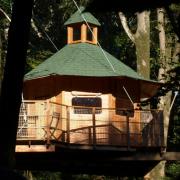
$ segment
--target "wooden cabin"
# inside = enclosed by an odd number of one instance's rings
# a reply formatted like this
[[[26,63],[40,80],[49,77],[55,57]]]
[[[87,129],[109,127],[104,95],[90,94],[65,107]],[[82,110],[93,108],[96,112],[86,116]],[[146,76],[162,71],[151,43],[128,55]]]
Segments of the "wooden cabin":
[[[61,144],[66,145],[88,145],[94,147],[101,146],[126,148],[163,147],[163,121],[162,112],[158,110],[142,110],[140,106],[140,100],[143,98],[150,98],[155,94],[160,86],[157,82],[145,79],[137,74],[134,70],[127,66],[103,49],[98,44],[98,28],[100,24],[96,18],[87,12],[83,13],[88,25],[86,23],[78,11],[70,17],[65,24],[67,28],[67,45],[34,69],[26,74],[24,81],[24,101],[22,102],[17,135],[17,140],[20,141],[26,140],[40,142]]]

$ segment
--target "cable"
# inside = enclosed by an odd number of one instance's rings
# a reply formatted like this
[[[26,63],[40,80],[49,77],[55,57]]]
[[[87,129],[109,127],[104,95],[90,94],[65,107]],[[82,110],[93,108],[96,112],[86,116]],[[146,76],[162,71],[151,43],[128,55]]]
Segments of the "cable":
[[[175,94],[170,107],[169,112],[171,111],[173,105],[176,98],[178,94],[178,91],[173,92],[175,93]]]
[[[24,128],[25,128],[28,123],[28,121],[26,109],[24,101],[23,92],[22,94],[22,104],[21,102],[22,106],[21,105],[22,110],[21,108],[23,115],[22,114],[23,118],[24,121],[22,127],[18,130],[17,134],[18,136],[23,129]]]
[[[88,23],[81,11],[75,0],[73,0],[74,3],[80,13],[81,16],[85,22],[88,27],[88,28],[92,34],[94,39],[95,38],[96,38]],[[114,73],[115,71],[115,70],[113,66],[109,60],[106,54],[102,48],[99,42],[98,41],[97,39],[97,43],[101,50],[104,56],[108,62]]]
[[[131,102],[134,107],[134,104],[129,94],[124,86],[123,85],[123,89]]]

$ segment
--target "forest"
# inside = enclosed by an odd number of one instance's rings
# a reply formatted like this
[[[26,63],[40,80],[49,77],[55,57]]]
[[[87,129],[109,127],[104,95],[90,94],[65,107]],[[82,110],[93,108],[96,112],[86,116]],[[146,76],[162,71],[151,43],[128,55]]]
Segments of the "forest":
[[[162,8],[161,7],[142,10],[137,12],[118,9],[107,11],[96,10],[91,12],[98,20],[101,24],[98,34],[99,43],[105,50],[109,52],[121,61],[132,68],[145,78],[165,83],[156,96],[147,101],[143,101],[142,104],[151,106],[153,108],[160,108],[164,110],[164,122],[167,126],[165,137],[167,137],[167,151],[180,151],[180,63],[180,3],[176,3]],[[31,23],[30,33],[24,75],[66,45],[67,41],[66,27],[64,25],[65,21],[77,10],[77,5],[86,7],[92,0],[81,0],[77,1],[69,0],[34,0]],[[12,16],[13,0],[0,0],[0,84],[2,84],[6,59],[8,44],[8,32]],[[37,180],[45,179],[49,180],[62,179],[91,179],[95,180],[136,179],[143,179],[143,177],[111,177],[95,175],[83,175],[85,174],[76,175],[64,174],[60,172],[48,172],[28,171],[18,172],[30,179]],[[168,162],[162,161],[158,166],[163,175],[158,177],[158,179],[175,180],[180,178],[180,161]]]

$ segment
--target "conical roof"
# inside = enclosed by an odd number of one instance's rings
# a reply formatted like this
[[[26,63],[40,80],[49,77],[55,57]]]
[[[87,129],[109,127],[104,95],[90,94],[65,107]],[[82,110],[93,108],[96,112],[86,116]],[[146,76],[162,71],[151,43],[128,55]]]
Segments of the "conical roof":
[[[68,25],[77,23],[81,23],[85,21],[86,20],[87,22],[92,24],[95,25],[100,26],[100,24],[98,20],[90,13],[89,12],[85,12],[81,14],[78,9],[64,24],[64,25]],[[85,8],[84,7],[80,7],[80,11],[83,12]],[[84,16],[85,20],[83,19]],[[82,16],[83,14],[83,17]]]
[[[137,74],[134,70],[127,66],[119,60],[104,50],[104,53],[103,53],[101,48],[99,46],[90,44],[88,43],[80,43],[76,44],[69,44],[67,45],[52,56],[38,66],[34,69],[25,75],[25,80],[37,79],[38,78],[45,77],[53,75],[66,76],[74,76],[95,77],[127,77],[139,79],[144,80],[142,77]],[[104,54],[105,53],[108,59],[105,58]]]

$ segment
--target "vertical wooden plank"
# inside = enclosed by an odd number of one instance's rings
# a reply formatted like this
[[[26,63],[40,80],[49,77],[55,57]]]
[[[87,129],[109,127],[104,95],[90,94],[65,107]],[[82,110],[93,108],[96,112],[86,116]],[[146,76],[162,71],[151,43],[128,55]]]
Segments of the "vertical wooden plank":
[[[141,127],[143,125],[140,123],[144,122],[141,120],[141,110],[140,110],[141,108],[139,103],[134,103],[134,117],[135,118],[131,119],[130,128],[131,133],[134,133],[134,138],[136,142],[136,145],[141,145],[142,143]]]
[[[68,106],[66,106],[67,117],[66,126],[67,136],[67,140],[66,138],[67,143],[70,143],[70,107]]]
[[[156,131],[157,129],[156,124],[159,123],[156,118],[156,122],[154,119],[152,121],[153,125],[152,129],[153,127],[152,131],[153,135],[152,138],[152,142],[151,146],[157,146],[156,141],[156,139],[159,137],[156,137],[157,133]]]
[[[70,44],[73,42],[73,27],[67,27],[67,43]]]
[[[87,25],[86,24],[82,24],[81,27],[81,42],[86,42],[87,38]]]
[[[126,131],[127,135],[127,148],[130,149],[130,133],[129,120],[129,112],[127,112],[126,115],[126,121],[127,125],[126,123],[127,133]]]
[[[93,27],[93,35],[94,33],[93,38],[93,44],[97,44],[97,40],[98,32],[98,28],[97,27]]]
[[[95,149],[96,145],[96,125],[95,112],[95,107],[93,107],[92,110],[92,117],[93,131],[93,146]]]
[[[46,127],[47,141],[47,145],[51,144],[50,143],[50,104],[49,100],[47,100],[47,104],[46,115],[46,125],[45,129]]]
[[[91,127],[88,127],[88,131],[89,141],[89,145],[93,144],[92,143],[92,139],[91,135],[92,137],[91,131]]]

